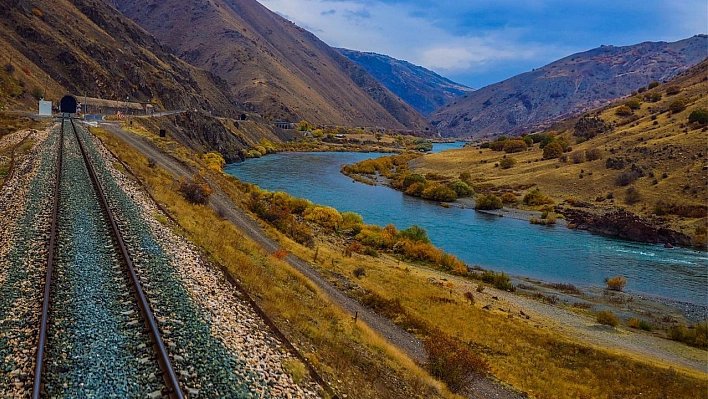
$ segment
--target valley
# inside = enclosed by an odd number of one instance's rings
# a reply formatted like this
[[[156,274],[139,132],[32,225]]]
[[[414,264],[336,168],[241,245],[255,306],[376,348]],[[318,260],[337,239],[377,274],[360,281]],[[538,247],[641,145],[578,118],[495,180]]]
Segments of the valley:
[[[576,5],[454,3],[308,1],[252,0],[147,1],[125,0],[7,0],[0,18],[0,397],[271,398],[406,399],[699,398],[708,391],[708,37],[695,22],[705,5],[637,4],[609,11],[594,5],[572,20]],[[86,101],[81,113],[57,111],[64,96]],[[516,71],[503,79],[477,84],[470,77],[491,76]],[[45,99],[54,104],[54,115],[38,115]],[[622,17],[622,34],[607,37]],[[637,34],[637,22],[650,27]]]

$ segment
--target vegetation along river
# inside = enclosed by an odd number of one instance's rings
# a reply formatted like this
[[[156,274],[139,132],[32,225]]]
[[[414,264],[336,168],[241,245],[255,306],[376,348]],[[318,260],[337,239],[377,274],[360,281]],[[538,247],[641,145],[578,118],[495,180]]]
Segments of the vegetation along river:
[[[341,166],[381,155],[370,153],[280,153],[236,164],[231,164],[224,168],[226,172],[269,191],[283,191],[297,197],[303,197],[317,204],[332,206],[341,212],[350,211],[360,214],[368,224],[384,225],[392,223],[401,230],[415,224],[426,229],[433,244],[457,256],[468,264],[544,281],[569,283],[581,286],[604,286],[604,279],[621,274],[629,280],[625,290],[705,305],[708,301],[708,253],[682,248],[666,249],[659,245],[638,243],[605,237],[563,227],[532,225],[526,221],[487,215],[470,209],[444,208],[437,203],[406,195],[384,186],[371,186],[355,182],[340,173]],[[434,151],[450,148],[451,144],[442,144],[434,146]]]

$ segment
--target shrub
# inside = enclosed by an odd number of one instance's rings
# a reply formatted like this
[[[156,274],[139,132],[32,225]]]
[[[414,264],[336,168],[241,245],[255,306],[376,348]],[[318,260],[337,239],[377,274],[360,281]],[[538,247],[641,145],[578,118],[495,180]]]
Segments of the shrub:
[[[416,183],[422,183],[423,185],[426,183],[426,179],[423,175],[415,173],[406,176],[403,181],[403,189],[407,189],[411,186]]]
[[[541,193],[539,189],[534,189],[524,195],[523,199],[523,203],[527,205],[535,206],[544,205],[549,205],[554,204],[553,199]]]
[[[508,275],[503,272],[497,273],[491,270],[485,270],[481,276],[481,280],[486,283],[493,285],[497,289],[509,291],[514,291],[515,289]]]
[[[527,146],[523,139],[510,139],[512,140],[507,140],[504,142],[503,149],[506,153],[512,153],[524,151],[527,149]]]
[[[643,320],[640,320],[639,323],[639,328],[645,331],[651,331],[653,330],[653,326],[650,323]]]
[[[509,157],[507,157],[500,160],[499,164],[502,169],[508,169],[516,165],[517,161],[513,158]]]
[[[629,185],[635,181],[640,177],[640,173],[634,170],[630,171],[624,172],[615,177],[615,184],[619,186],[625,186]]]
[[[670,338],[699,348],[704,348],[708,347],[708,322],[701,322],[703,323],[698,323],[692,328],[687,328],[682,325],[674,326],[669,332]]]
[[[648,85],[648,89],[650,90],[659,86],[660,84],[661,83],[657,81],[653,81]]]
[[[14,73],[15,69],[15,67],[10,63],[6,63],[4,67],[5,71],[7,74],[11,74]]]
[[[359,215],[353,212],[345,212],[341,214],[342,218],[342,221],[340,226],[340,230],[349,232],[353,235],[357,234],[361,231],[363,224],[363,218]]]
[[[644,99],[647,101],[652,102],[657,102],[661,100],[662,98],[662,94],[658,92],[653,92],[651,93],[647,93],[644,95]]]
[[[38,101],[42,99],[42,90],[36,87],[32,89],[31,93],[34,98]]]
[[[586,158],[585,152],[581,151],[576,151],[571,154],[571,158],[574,164],[579,164],[585,162]]]
[[[596,160],[602,159],[602,150],[598,148],[594,148],[592,149],[587,149],[585,153],[585,157],[588,162]]]
[[[343,219],[340,213],[335,209],[331,207],[321,206],[316,206],[306,210],[303,215],[306,220],[316,224],[330,231],[335,231],[342,223]]]
[[[624,105],[625,105],[631,109],[632,110],[636,110],[640,108],[641,106],[641,101],[637,98],[633,98],[628,100],[627,100]]]
[[[470,305],[473,305],[475,302],[474,296],[472,292],[470,291],[468,291],[464,293],[464,297],[469,301]]]
[[[601,324],[610,326],[615,327],[618,325],[618,320],[616,316],[613,312],[606,310],[602,310],[597,312],[596,317],[596,321]]]
[[[439,330],[434,328],[423,341],[426,350],[428,354],[428,360],[427,367],[431,375],[445,383],[450,390],[455,393],[463,390],[467,388],[476,375],[484,375],[488,369],[486,362],[480,357],[467,345],[455,339],[451,338]]]
[[[499,209],[503,207],[502,202],[500,198],[493,194],[487,195],[481,195],[477,196],[475,205],[475,209],[480,210],[490,210]]]
[[[501,197],[501,201],[506,204],[514,204],[518,202],[517,196],[510,192],[505,192]]]
[[[675,95],[681,92],[681,88],[677,86],[670,86],[666,88],[666,94],[669,95]]]
[[[216,152],[208,152],[202,156],[203,161],[204,161],[208,168],[217,171],[221,172],[226,163],[223,157],[220,153]]]
[[[484,291],[485,287],[486,286],[482,283],[479,283],[476,288],[476,292],[481,293]]]
[[[474,194],[473,190],[468,184],[461,180],[456,180],[447,186],[456,193],[458,197],[466,197]]]
[[[678,113],[682,111],[686,108],[687,102],[687,100],[683,98],[680,98],[675,100],[669,104],[669,110],[673,113]]]
[[[608,289],[616,291],[622,291],[628,281],[625,278],[620,275],[610,278],[606,278],[605,281],[606,284]]]
[[[353,253],[364,253],[364,248],[362,244],[357,241],[352,241],[347,247],[345,250],[345,255],[350,258]]]
[[[608,157],[605,163],[606,168],[609,169],[621,170],[624,169],[626,162],[624,158],[620,157]]]
[[[178,190],[184,197],[187,201],[193,204],[203,205],[208,203],[208,198],[214,192],[205,181],[200,177],[194,176],[188,179],[182,178],[180,181],[180,185]]]
[[[619,106],[615,111],[615,114],[619,116],[627,116],[632,115],[632,108],[626,105],[621,105],[623,106]]]
[[[359,279],[364,276],[366,275],[365,269],[362,267],[357,267],[353,272],[354,276],[358,278]]]
[[[633,186],[631,186],[626,190],[625,197],[625,202],[630,205],[636,204],[636,203],[640,202],[642,198],[641,194],[637,188]]]
[[[435,183],[430,185],[422,191],[421,196],[422,198],[439,201],[454,201],[457,199],[457,195],[455,191],[444,185]]]
[[[406,238],[413,242],[417,242],[430,243],[429,238],[425,229],[417,225],[413,225],[408,228],[400,231],[399,235],[404,238]]]
[[[696,123],[700,125],[703,125],[708,124],[708,110],[704,109],[700,108],[702,109],[698,109],[691,112],[688,118],[688,122],[691,123]]]
[[[560,143],[554,141],[546,145],[543,149],[543,159],[551,159],[558,158],[563,153],[564,149]]]

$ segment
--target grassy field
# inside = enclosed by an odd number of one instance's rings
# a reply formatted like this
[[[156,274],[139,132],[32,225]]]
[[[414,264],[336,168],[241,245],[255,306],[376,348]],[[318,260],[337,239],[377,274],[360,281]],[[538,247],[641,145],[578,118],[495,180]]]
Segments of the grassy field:
[[[692,237],[696,245],[705,246],[705,239],[708,169],[708,134],[703,126],[688,123],[689,114],[696,109],[708,109],[708,83],[704,72],[682,77],[637,95],[639,108],[625,116],[617,115],[618,108],[631,98],[622,100],[593,113],[612,127],[611,131],[582,142],[573,135],[573,120],[558,125],[552,133],[566,139],[572,149],[560,159],[543,159],[543,151],[538,143],[523,152],[509,153],[471,146],[462,149],[427,155],[410,163],[411,171],[419,173],[435,173],[455,177],[464,172],[470,172],[476,192],[513,192],[520,199],[528,190],[537,188],[554,199],[556,203],[571,206],[577,203],[584,204],[584,210],[600,213],[622,208]],[[704,216],[693,217],[671,214],[655,215],[659,201],[669,205],[700,210]],[[634,169],[642,175],[626,185],[618,184],[619,175],[630,172]],[[585,162],[582,155],[589,150],[599,150],[602,158]],[[624,165],[616,170],[607,167],[608,158],[621,159]],[[677,112],[668,110],[677,99],[685,102],[685,109]],[[504,158],[513,158],[517,164],[507,169],[498,166]],[[655,102],[644,100],[642,96],[648,93],[661,94],[661,99]],[[639,196],[636,202],[627,199],[627,191],[631,186]],[[677,84],[681,92],[668,95]],[[575,153],[580,154],[576,164]]]

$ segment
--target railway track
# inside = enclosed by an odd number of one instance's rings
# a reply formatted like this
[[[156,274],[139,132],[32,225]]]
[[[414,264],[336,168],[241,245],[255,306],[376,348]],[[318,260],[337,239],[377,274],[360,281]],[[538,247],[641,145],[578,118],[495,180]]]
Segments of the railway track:
[[[22,171],[0,189],[0,366],[0,397],[29,398],[117,397],[122,398],[202,397],[255,398],[319,398],[317,383],[309,380],[298,386],[282,366],[291,356],[219,273],[206,263],[198,252],[156,219],[150,204],[131,183],[83,127],[68,120],[48,131],[22,160]],[[116,237],[121,235],[123,244],[118,244]],[[141,308],[153,311],[146,316]],[[105,194],[96,194],[98,186]],[[161,335],[162,345],[156,343]]]
[[[57,158],[57,178],[55,186],[41,319],[37,349],[32,397],[55,396],[76,397],[90,394],[108,397],[136,397],[140,396],[180,398],[184,396],[147,299],[136,275],[131,258],[90,159],[73,121],[67,119],[62,122],[60,137],[61,149]]]

